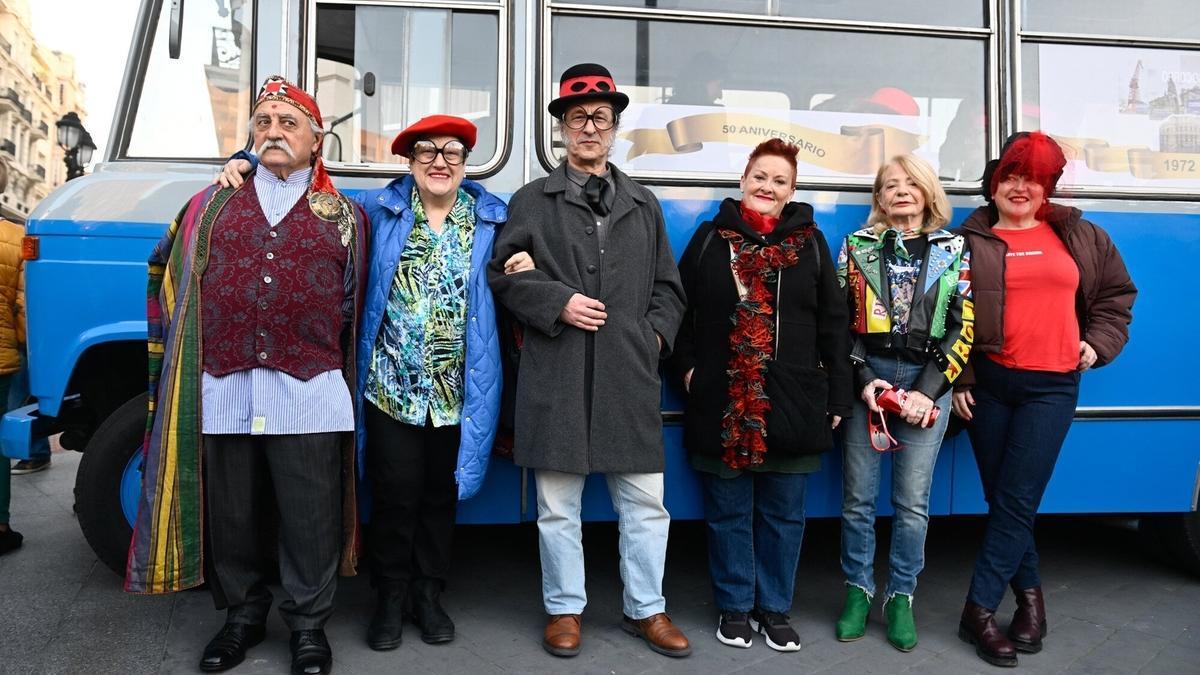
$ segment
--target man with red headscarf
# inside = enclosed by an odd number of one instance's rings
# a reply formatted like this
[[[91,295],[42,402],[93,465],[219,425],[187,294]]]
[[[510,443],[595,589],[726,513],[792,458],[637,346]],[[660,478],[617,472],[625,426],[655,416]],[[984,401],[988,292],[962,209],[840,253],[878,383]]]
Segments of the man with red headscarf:
[[[322,628],[331,612],[337,572],[353,574],[357,516],[354,504],[354,332],[365,270],[366,218],[361,209],[334,189],[321,161],[322,119],[313,97],[279,77],[270,77],[260,91],[250,123],[259,164],[256,175],[237,189],[207,188],[188,201],[150,258],[148,321],[150,364],[150,393],[143,488],[127,572],[127,591],[162,594],[203,584],[206,558],[213,573],[208,580],[218,608],[227,608],[226,623],[206,647],[199,665],[203,672],[225,671],[243,661],[246,650],[261,641],[272,598],[262,572],[263,560],[275,545],[266,516],[277,510],[280,583],[286,596],[278,609],[291,631],[292,673],[328,673],[332,654]]]

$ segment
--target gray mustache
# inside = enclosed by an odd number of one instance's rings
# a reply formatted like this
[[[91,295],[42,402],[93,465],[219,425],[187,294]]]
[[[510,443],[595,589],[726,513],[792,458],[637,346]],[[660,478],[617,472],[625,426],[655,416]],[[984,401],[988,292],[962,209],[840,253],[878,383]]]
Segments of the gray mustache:
[[[261,156],[265,150],[275,148],[283,150],[293,161],[296,157],[295,152],[291,149],[289,144],[283,139],[278,139],[274,140],[268,139],[261,144],[256,150],[256,154]]]

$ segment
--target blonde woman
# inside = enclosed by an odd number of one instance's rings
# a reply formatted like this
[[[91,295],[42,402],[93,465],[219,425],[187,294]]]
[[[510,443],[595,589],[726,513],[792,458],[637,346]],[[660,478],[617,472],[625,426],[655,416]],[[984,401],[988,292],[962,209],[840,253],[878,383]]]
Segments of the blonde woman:
[[[931,479],[949,414],[952,382],[965,364],[970,345],[970,324],[969,265],[962,237],[943,229],[950,217],[949,202],[932,168],[920,158],[905,154],[889,161],[876,174],[868,226],[847,236],[839,254],[838,279],[850,305],[851,353],[858,397],[852,419],[844,426],[844,459],[841,563],[846,576],[847,599],[835,633],[841,642],[863,638],[875,586],[873,575],[875,506],[880,487],[881,464],[885,451],[893,451],[891,497],[895,512],[884,606],[888,641],[900,651],[911,651],[918,643],[911,601],[923,563]],[[886,392],[893,402],[890,414],[876,399]]]

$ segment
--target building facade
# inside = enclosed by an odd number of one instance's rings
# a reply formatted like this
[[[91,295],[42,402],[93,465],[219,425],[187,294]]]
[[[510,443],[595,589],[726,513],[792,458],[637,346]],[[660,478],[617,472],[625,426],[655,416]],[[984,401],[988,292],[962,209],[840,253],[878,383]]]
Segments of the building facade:
[[[0,161],[8,165],[8,186],[0,195],[0,216],[22,223],[38,202],[67,179],[63,151],[57,146],[55,122],[70,110],[86,120],[83,86],[77,81],[73,56],[42,47],[34,37],[28,0],[0,0]]]

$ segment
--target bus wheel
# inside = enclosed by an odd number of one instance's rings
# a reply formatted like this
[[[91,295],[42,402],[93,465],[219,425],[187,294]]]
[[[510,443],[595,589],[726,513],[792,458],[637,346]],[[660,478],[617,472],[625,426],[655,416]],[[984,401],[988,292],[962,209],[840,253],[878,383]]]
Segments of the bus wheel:
[[[1143,517],[1139,523],[1139,532],[1144,544],[1152,554],[1167,560],[1196,575],[1200,575],[1200,510],[1187,513],[1166,514]]]
[[[75,487],[75,508],[83,534],[99,559],[117,574],[124,576],[141,481],[142,449],[146,425],[148,394],[142,394],[121,405],[98,428],[86,446],[79,466]]]

